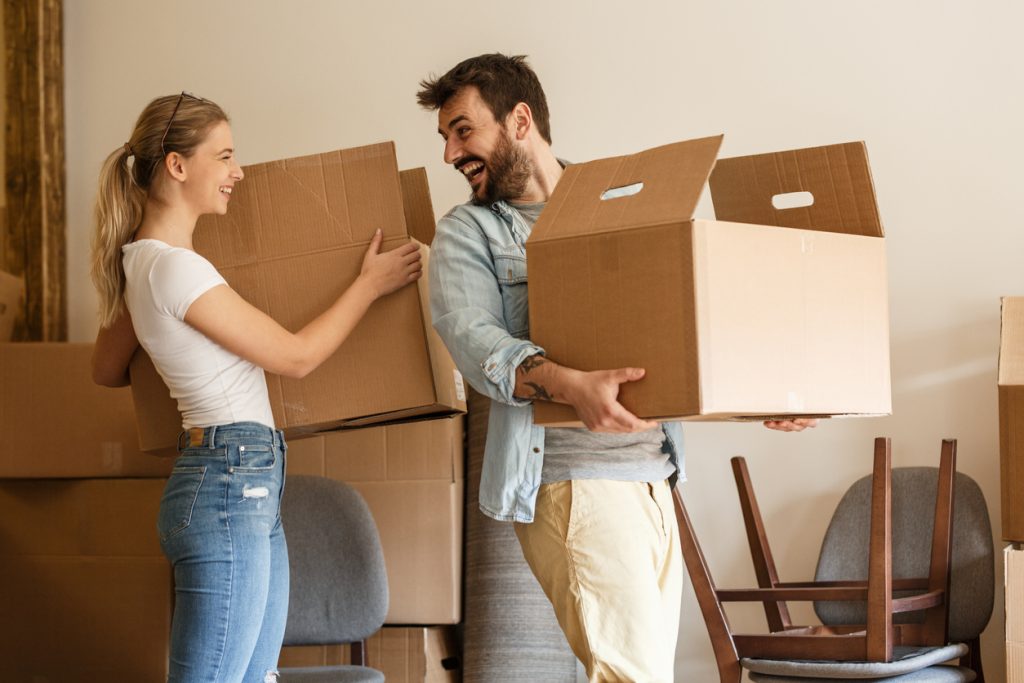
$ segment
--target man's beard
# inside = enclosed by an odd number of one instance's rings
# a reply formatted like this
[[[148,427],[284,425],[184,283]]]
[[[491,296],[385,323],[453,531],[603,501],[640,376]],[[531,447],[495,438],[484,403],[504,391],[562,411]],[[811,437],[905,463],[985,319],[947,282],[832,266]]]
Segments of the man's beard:
[[[515,200],[523,196],[533,172],[532,164],[526,153],[511,142],[503,129],[489,161],[485,164],[487,177],[483,189],[483,196],[478,196],[476,192],[471,190],[471,202],[482,205],[490,205],[499,200]]]

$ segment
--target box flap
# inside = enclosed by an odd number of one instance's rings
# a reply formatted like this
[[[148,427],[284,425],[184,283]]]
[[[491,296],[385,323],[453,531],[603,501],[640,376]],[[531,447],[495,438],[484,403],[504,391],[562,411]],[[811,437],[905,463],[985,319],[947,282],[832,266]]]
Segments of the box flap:
[[[1002,297],[1002,308],[998,379],[999,386],[1024,385],[1024,297]]]
[[[399,172],[402,192],[405,219],[409,235],[421,243],[428,246],[432,243],[435,231],[435,220],[426,171],[423,167],[413,168]]]
[[[865,144],[861,141],[841,144],[749,156],[720,159],[710,177],[710,188],[716,216],[719,220],[882,237],[884,233],[879,217]],[[785,198],[775,199],[791,193],[809,193],[812,203],[806,206],[802,200],[795,206],[788,206]]]
[[[219,269],[231,266],[261,263],[282,258],[369,243],[377,227],[383,229],[385,240],[407,236],[399,175],[393,141],[361,147],[244,166],[245,179],[237,185],[232,196],[232,206],[226,215],[205,215],[199,219],[194,235],[195,249]]]
[[[585,234],[594,234],[623,229],[686,221],[692,217],[704,185],[713,168],[723,135],[665,145],[632,155],[604,159],[568,166],[533,229],[530,240],[536,242]]]

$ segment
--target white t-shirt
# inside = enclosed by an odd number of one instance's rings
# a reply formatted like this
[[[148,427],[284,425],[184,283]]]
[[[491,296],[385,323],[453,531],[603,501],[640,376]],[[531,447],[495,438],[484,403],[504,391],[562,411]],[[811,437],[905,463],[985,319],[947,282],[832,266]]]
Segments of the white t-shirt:
[[[143,239],[125,245],[122,250],[126,279],[125,300],[140,344],[145,349],[176,400],[182,416],[184,429],[251,421],[274,427],[264,370],[219,346],[183,320],[192,303],[205,292],[226,282],[209,261],[193,251],[171,246],[158,240]]]

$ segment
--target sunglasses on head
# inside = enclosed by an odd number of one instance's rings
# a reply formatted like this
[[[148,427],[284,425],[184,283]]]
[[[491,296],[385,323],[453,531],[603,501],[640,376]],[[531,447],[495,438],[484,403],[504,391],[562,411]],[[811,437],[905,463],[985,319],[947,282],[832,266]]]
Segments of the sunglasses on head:
[[[165,141],[176,114],[184,98],[189,98],[200,102],[204,102],[204,99],[186,91],[182,91],[177,101],[170,117],[163,133],[160,144],[163,157],[166,157],[167,153],[165,147]]]

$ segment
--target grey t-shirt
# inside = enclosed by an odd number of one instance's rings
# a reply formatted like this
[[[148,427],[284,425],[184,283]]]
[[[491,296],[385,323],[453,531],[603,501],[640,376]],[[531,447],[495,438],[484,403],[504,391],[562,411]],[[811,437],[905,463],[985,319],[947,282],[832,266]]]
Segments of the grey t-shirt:
[[[579,479],[601,479],[654,482],[668,478],[675,470],[664,447],[665,433],[658,427],[644,432],[625,434],[596,433],[586,429],[550,428],[545,430],[544,460],[541,479],[542,483]],[[544,207],[544,203],[512,204],[528,225],[533,226]]]

